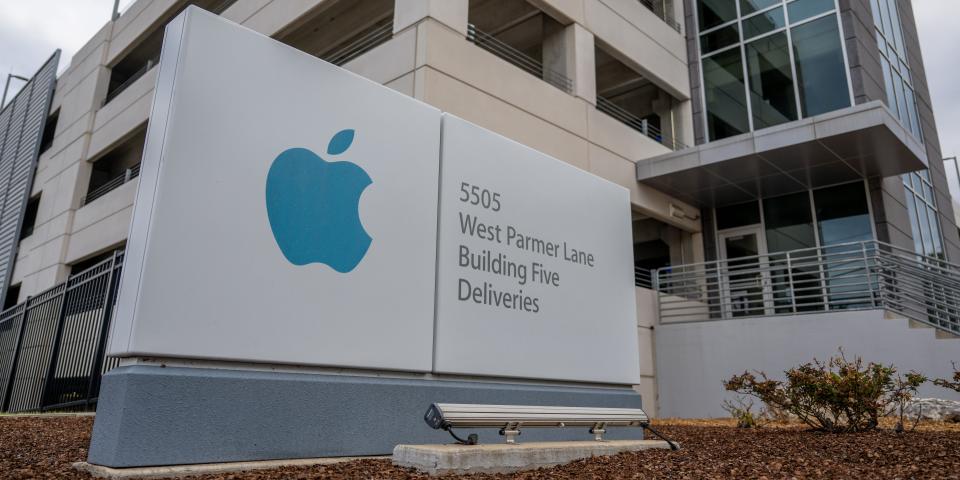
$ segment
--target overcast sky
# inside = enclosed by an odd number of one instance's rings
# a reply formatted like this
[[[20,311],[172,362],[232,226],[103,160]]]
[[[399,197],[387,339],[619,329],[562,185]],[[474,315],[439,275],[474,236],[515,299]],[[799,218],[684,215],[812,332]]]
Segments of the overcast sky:
[[[62,49],[61,71],[67,66],[72,55],[109,19],[113,6],[113,0],[0,0],[0,82],[11,72],[25,76],[31,76],[52,53],[56,48]],[[960,27],[956,24],[960,18],[960,0],[912,0],[919,28],[921,44],[944,156],[948,157],[960,154],[960,64],[957,51],[960,47]],[[14,81],[10,89],[16,91],[22,82]],[[121,0],[122,9],[134,0]]]

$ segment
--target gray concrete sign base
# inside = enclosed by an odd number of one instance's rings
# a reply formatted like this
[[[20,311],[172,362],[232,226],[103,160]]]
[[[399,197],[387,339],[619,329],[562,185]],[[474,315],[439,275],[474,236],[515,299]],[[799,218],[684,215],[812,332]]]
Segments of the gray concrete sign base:
[[[422,418],[432,402],[636,408],[642,407],[640,396],[629,387],[571,386],[499,381],[473,381],[391,376],[367,376],[242,370],[135,365],[116,368],[104,376],[87,462],[115,468],[330,457],[390,455],[397,444],[436,444],[453,442],[448,433],[429,428]],[[524,431],[522,441],[584,440],[591,438],[586,429],[529,429]],[[611,439],[642,439],[640,428],[618,428],[605,434]],[[482,444],[496,444],[503,441],[495,429],[477,430]]]
[[[398,445],[394,450],[392,461],[398,466],[411,467],[428,474],[504,473],[564,464],[575,460],[597,456],[614,455],[621,452],[651,449],[670,449],[669,443],[661,440],[621,440],[615,441],[529,442],[515,444],[461,445]]]

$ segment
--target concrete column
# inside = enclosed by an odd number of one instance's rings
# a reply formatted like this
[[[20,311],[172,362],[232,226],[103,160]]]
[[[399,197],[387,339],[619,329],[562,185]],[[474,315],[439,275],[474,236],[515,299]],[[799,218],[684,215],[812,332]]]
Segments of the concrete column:
[[[467,29],[469,6],[469,0],[395,0],[393,32],[398,33],[428,17],[432,18],[440,22],[465,36],[467,35]]]
[[[558,28],[556,31],[544,31],[543,60],[544,67],[567,76],[573,81],[573,95],[583,99],[592,104],[596,105],[596,80],[594,42],[594,35],[579,24],[575,23]]]

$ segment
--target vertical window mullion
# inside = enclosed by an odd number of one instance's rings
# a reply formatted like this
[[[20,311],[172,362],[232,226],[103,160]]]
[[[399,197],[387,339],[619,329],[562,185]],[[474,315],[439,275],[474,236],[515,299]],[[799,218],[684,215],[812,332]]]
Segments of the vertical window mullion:
[[[750,81],[747,64],[746,50],[744,40],[742,14],[739,1],[735,1],[735,6],[737,14],[737,19],[739,42],[739,46],[741,54],[741,64],[743,72],[743,85],[747,110],[748,124],[749,131],[754,131],[753,111],[750,90]]]

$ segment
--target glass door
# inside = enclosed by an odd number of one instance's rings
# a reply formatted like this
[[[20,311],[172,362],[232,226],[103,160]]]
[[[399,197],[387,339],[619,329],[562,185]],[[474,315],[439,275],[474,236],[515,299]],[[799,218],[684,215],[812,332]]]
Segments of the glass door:
[[[769,289],[769,273],[767,269],[766,248],[761,226],[756,225],[722,231],[718,233],[720,249],[721,263],[720,273],[722,302],[725,317],[757,316],[767,314],[773,305]]]

